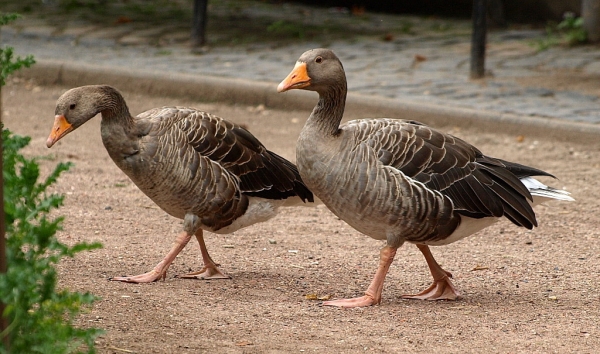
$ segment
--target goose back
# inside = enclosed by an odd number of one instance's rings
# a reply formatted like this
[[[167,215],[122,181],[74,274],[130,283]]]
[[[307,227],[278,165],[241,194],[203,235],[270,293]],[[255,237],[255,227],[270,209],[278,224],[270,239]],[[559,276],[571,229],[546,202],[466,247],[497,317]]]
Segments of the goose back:
[[[214,231],[229,225],[247,210],[250,196],[274,200],[282,200],[292,196],[299,196],[302,200],[313,201],[312,194],[303,183],[295,166],[276,154],[268,150],[244,128],[211,114],[190,108],[176,107],[164,107],[147,111],[134,118],[134,123],[129,131],[124,131],[124,127],[109,120],[102,120],[102,134],[103,142],[112,159],[132,180],[141,190],[166,212],[181,219],[187,212],[203,216],[202,223],[205,228]]]

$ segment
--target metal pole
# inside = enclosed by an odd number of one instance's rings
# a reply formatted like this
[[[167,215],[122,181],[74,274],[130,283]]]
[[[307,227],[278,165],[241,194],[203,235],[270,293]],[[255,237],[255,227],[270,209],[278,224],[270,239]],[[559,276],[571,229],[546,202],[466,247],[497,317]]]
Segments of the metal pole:
[[[473,24],[470,69],[470,78],[475,79],[484,77],[485,71],[485,57],[486,35],[487,28],[486,19],[486,14],[487,0],[473,0]]]
[[[200,47],[206,44],[205,36],[206,25],[207,17],[207,6],[208,0],[194,0],[193,18],[192,39],[192,43],[193,47]]]

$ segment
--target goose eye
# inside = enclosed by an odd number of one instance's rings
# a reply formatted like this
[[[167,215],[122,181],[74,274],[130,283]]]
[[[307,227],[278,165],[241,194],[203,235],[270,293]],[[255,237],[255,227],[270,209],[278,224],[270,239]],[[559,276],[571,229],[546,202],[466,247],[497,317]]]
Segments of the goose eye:
[[[76,105],[77,104],[71,104],[69,107],[70,111],[71,110],[75,109]]]
[[[318,56],[315,60],[316,63],[321,63],[323,60],[324,59],[320,56]]]

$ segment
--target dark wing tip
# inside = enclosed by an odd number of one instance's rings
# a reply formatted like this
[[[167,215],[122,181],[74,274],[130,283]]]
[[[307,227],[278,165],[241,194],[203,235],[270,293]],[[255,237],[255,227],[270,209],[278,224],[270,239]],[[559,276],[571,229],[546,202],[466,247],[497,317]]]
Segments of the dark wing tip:
[[[533,176],[546,176],[551,177],[557,179],[554,175],[539,169],[524,165],[520,164],[499,159],[496,159],[501,162],[505,165],[506,169],[513,173],[513,174],[519,178]]]

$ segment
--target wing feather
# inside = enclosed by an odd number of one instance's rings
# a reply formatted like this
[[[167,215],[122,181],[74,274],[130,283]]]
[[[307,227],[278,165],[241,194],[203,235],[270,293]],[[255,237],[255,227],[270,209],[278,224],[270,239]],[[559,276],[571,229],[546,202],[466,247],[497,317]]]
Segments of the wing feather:
[[[248,131],[242,127],[212,114],[188,108],[174,107],[167,107],[162,110],[172,109],[171,119],[164,119],[158,126],[158,134],[178,136],[182,139],[173,139],[193,149],[198,154],[190,159],[190,166],[195,169],[205,167],[200,163],[201,157],[207,158],[221,166],[223,170],[235,176],[239,181],[238,189],[244,194],[269,199],[284,199],[294,196],[298,196],[303,200],[313,201],[312,194],[302,181],[296,166],[280,156],[266,149],[262,143]],[[179,154],[180,158],[189,153],[188,149],[181,147]]]
[[[431,190],[440,192],[451,200],[457,213],[467,216],[478,218],[492,216],[496,217],[505,216],[515,224],[529,228],[536,225],[535,215],[529,201],[532,197],[529,191],[518,178],[533,175],[550,175],[545,172],[534,168],[485,156],[475,147],[464,141],[451,135],[443,133],[418,122],[386,119],[352,121],[347,125],[351,130],[354,125],[361,133],[355,137],[375,149],[380,163],[397,169],[410,178],[422,183]]]

